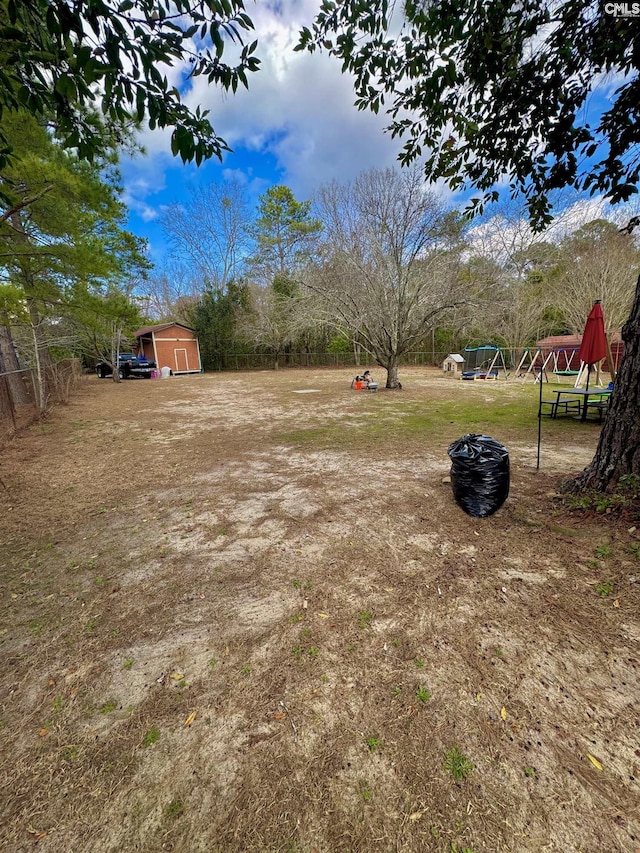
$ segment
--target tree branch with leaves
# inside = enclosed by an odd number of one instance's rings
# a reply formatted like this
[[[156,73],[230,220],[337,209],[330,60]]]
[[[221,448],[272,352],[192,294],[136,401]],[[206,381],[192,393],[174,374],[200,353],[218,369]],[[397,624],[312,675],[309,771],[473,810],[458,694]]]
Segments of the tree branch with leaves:
[[[179,90],[168,81],[164,68],[183,67],[185,80],[204,76],[208,83],[235,92],[239,85],[248,86],[248,74],[258,70],[257,41],[244,43],[253,26],[241,0],[75,0],[2,0],[0,7],[0,120],[6,111],[24,110],[49,121],[64,146],[75,149],[81,159],[92,159],[104,149],[104,122],[117,132],[129,123],[147,121],[150,128],[172,128],[171,149],[185,162],[201,162],[229,150],[225,141],[217,135],[205,110],[189,108],[182,100]],[[14,149],[0,128],[0,168]],[[231,45],[237,46],[237,55],[231,63],[222,60]],[[102,115],[102,121],[95,115],[96,108]]]

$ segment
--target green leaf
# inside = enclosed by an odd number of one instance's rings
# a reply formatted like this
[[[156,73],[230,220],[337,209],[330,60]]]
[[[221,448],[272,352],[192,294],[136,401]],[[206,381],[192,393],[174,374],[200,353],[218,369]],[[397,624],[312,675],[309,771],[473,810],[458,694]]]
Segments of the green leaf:
[[[212,24],[210,31],[211,38],[216,49],[216,56],[218,60],[222,57],[224,50],[224,42],[221,36],[217,22],[215,25]]]
[[[68,75],[62,75],[57,80],[55,84],[55,90],[66,99],[71,100],[75,100],[77,96],[77,92],[76,85],[72,77]]]

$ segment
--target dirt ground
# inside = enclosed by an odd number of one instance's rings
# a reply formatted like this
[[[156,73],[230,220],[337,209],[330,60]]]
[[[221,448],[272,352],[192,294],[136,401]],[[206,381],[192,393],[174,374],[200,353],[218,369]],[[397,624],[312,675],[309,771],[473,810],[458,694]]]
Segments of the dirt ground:
[[[131,851],[338,853],[400,852],[637,853],[640,849],[640,523],[628,514],[570,510],[557,496],[561,476],[579,471],[594,455],[598,426],[544,421],[542,467],[537,473],[534,390],[516,382],[464,383],[418,368],[404,372],[402,392],[352,393],[348,371],[254,372],[114,383],[87,376],[73,402],[15,438],[0,454],[1,684],[0,849],[10,851],[127,853]],[[489,433],[509,447],[512,491],[503,508],[487,520],[468,517],[453,501],[447,446],[466,431]],[[527,427],[500,423],[495,401],[529,393],[533,418]],[[471,430],[464,421],[469,401],[486,412]],[[418,428],[433,413],[434,429]]]

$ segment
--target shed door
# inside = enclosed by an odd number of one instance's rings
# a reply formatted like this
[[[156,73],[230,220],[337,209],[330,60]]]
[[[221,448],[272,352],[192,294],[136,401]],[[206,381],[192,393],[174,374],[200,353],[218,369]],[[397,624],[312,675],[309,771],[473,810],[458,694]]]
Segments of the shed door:
[[[186,348],[174,348],[174,358],[176,367],[175,370],[177,372],[188,372],[188,365],[187,352]]]

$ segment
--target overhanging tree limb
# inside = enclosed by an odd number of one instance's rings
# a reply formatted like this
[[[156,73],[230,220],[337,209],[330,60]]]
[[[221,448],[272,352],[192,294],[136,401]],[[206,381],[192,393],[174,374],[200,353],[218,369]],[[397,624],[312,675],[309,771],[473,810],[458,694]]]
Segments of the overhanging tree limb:
[[[55,132],[66,147],[74,148],[81,158],[92,159],[103,151],[104,127],[89,111],[98,108],[106,122],[118,132],[130,122],[147,120],[151,128],[172,128],[171,149],[185,161],[201,162],[213,156],[220,158],[228,146],[215,132],[205,111],[188,109],[177,90],[162,72],[163,66],[184,68],[184,79],[204,76],[210,84],[235,92],[239,85],[248,86],[247,74],[258,70],[257,41],[245,44],[246,35],[254,28],[241,0],[172,0],[171,4],[154,0],[78,0],[72,4],[66,0],[10,0],[0,3],[0,60],[3,72],[0,76],[0,112],[23,109],[35,116],[52,117]],[[0,130],[0,169],[11,154],[11,147]],[[223,62],[223,54],[233,48],[238,50],[232,62]]]
[[[403,164],[424,160],[427,177],[445,180],[454,191],[472,187],[482,193],[472,204],[472,210],[497,197],[496,186],[508,174],[512,192],[525,195],[531,221],[540,230],[552,219],[550,193],[562,186],[602,194],[614,204],[635,195],[640,174],[640,51],[640,17],[613,17],[602,4],[591,2],[524,0],[439,4],[410,0],[404,4],[404,20],[391,17],[386,0],[342,0],[323,4],[311,28],[302,29],[297,50],[327,50],[342,61],[342,67],[353,74],[358,109],[385,110],[390,117],[389,131],[405,140],[400,159]],[[595,94],[608,78],[616,80],[615,92],[603,91],[609,102],[594,118]]]

